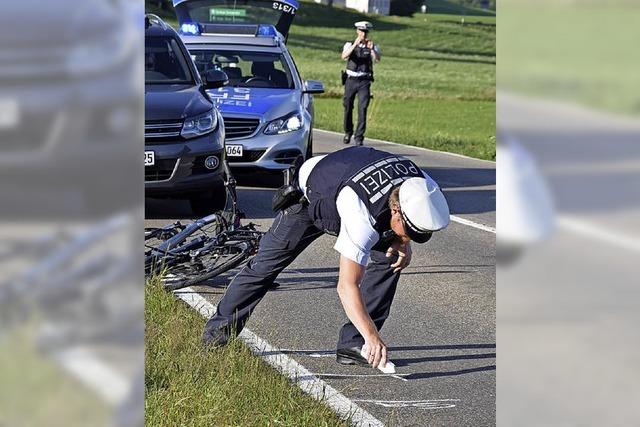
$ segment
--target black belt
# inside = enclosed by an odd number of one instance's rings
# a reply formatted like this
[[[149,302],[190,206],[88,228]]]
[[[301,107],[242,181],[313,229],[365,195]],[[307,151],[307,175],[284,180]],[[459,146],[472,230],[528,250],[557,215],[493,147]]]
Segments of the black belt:
[[[358,76],[354,76],[348,75],[348,78],[360,80],[373,80],[373,75],[369,73],[364,75]]]

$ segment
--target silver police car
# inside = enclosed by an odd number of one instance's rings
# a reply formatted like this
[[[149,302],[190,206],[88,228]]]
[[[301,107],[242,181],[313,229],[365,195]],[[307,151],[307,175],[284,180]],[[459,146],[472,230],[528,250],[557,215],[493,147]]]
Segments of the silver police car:
[[[174,0],[181,36],[202,76],[212,69],[219,69],[225,72],[230,80],[227,86],[206,91],[217,104],[223,118],[226,131],[225,143],[228,163],[235,172],[278,171],[286,169],[299,156],[310,157],[313,151],[312,132],[314,116],[313,94],[325,92],[323,84],[318,81],[303,81],[286,46],[288,31],[299,4],[294,0],[272,1],[250,0],[239,3],[223,0]]]

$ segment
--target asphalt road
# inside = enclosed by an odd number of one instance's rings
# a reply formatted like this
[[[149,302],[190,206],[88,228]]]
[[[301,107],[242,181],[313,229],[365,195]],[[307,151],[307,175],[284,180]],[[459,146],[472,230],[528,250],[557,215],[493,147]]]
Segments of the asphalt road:
[[[495,319],[495,234],[453,221],[445,231],[440,232],[425,245],[415,245],[412,265],[402,274],[391,315],[381,332],[402,379],[382,375],[370,368],[346,367],[336,363],[334,353],[339,328],[346,319],[336,292],[338,254],[332,248],[335,238],[323,235],[277,279],[281,286],[268,294],[257,308],[247,326],[255,333],[283,351],[382,421],[389,425],[414,426],[489,426],[495,424],[495,379],[496,360]],[[495,163],[397,145],[392,145],[366,140],[367,145],[406,156],[422,167],[441,185],[454,215],[495,228]],[[266,229],[273,219],[270,203],[273,189],[241,188],[239,192],[240,205],[250,220],[259,223]],[[147,200],[147,219],[146,226],[162,225],[174,219],[190,218],[191,214],[186,202]],[[315,155],[332,152],[343,147],[338,134],[316,131],[314,135]],[[198,288],[199,292],[214,304],[220,299],[228,282],[227,276]]]

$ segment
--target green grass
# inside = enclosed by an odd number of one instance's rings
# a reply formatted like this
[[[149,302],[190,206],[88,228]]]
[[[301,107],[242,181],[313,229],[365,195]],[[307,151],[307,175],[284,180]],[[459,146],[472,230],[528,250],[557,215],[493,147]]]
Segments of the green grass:
[[[158,279],[147,282],[145,307],[146,321],[145,425],[154,426],[277,426],[347,426],[346,422],[341,420],[325,405],[311,398],[249,351],[240,341],[234,340],[226,347],[208,351],[202,348],[200,339],[205,320],[196,312],[162,289]]]
[[[459,152],[478,158],[491,159],[495,158],[495,102],[474,101],[465,102],[464,116],[461,114],[460,101],[452,100],[411,99],[407,100],[388,99],[379,100],[376,93],[370,106],[367,124],[367,135],[390,141],[401,141],[406,144],[444,151]],[[335,99],[319,98],[317,102],[316,119],[317,127],[342,132],[343,109],[341,100]]]
[[[640,114],[640,56],[638,52],[638,2],[615,0],[604,2],[583,1],[571,2],[544,1],[501,1],[500,8],[501,19],[498,29],[500,35],[498,80],[501,88],[523,93],[576,102],[611,111],[635,114]]]
[[[496,20],[494,12],[481,10],[466,6],[461,1],[431,0],[429,4],[432,12],[425,15],[418,13],[411,17],[364,15],[349,9],[334,8],[303,1],[292,27],[288,45],[303,78],[323,80],[327,93],[317,97],[316,128],[341,131],[341,99],[343,92],[339,76],[346,63],[339,58],[343,43],[356,37],[352,23],[365,18],[374,24],[372,37],[382,48],[382,61],[375,66],[376,81],[372,87],[375,99],[369,115],[367,137],[388,139],[396,142],[458,153],[485,159],[495,159],[495,38]],[[170,14],[165,15],[174,26],[175,21]]]

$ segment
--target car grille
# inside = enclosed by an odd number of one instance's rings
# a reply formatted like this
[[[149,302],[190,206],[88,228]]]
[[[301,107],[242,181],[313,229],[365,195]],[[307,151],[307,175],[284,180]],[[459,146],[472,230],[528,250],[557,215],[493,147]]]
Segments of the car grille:
[[[227,156],[226,159],[228,163],[241,162],[254,162],[260,159],[264,154],[267,150],[243,150],[243,156],[239,157],[231,157]]]
[[[225,127],[225,131],[226,139],[232,139],[248,137],[254,133],[260,123],[260,119],[250,118],[245,118],[223,117]]]
[[[158,142],[179,137],[181,133],[183,122],[174,120],[151,120],[145,122],[145,140],[149,141]]]
[[[176,165],[177,160],[173,159],[168,160],[156,160],[156,164],[153,166],[145,166],[145,181],[148,182],[168,180],[172,175]]]

